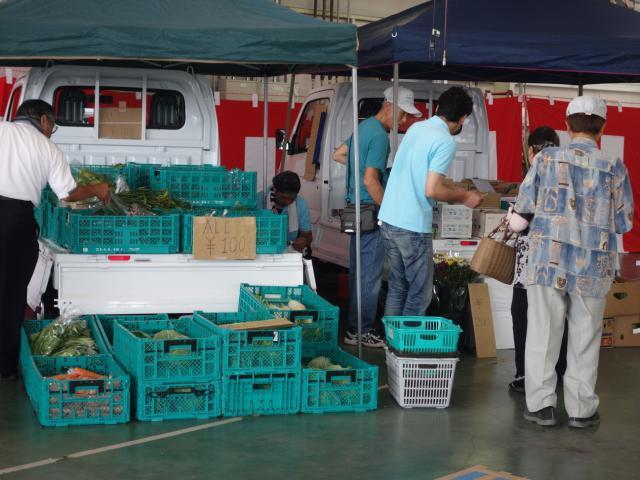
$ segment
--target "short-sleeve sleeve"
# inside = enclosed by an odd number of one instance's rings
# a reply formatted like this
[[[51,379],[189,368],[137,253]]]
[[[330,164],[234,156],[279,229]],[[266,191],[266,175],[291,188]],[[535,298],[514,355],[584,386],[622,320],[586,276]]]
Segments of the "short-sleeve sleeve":
[[[529,170],[519,189],[519,192],[514,209],[518,214],[531,214],[535,213],[537,198],[537,193],[539,182],[538,171],[541,155],[539,152],[535,157]]]
[[[447,174],[451,163],[455,156],[456,148],[456,142],[451,138],[442,142],[436,147],[429,163],[428,171],[439,173],[443,175]]]
[[[388,158],[390,149],[389,139],[387,135],[380,134],[373,137],[369,143],[368,148],[368,153],[366,157],[366,163],[365,167],[375,168],[383,172],[386,168]]]
[[[633,194],[627,169],[622,161],[618,159],[614,168],[614,189],[615,227],[616,233],[621,234],[630,231],[633,227],[634,205]]]
[[[303,232],[307,232],[312,231],[312,227],[310,219],[310,214],[307,202],[304,198],[298,196],[296,200],[296,210],[298,218],[298,227],[299,231]]]
[[[69,196],[72,191],[76,189],[77,185],[71,173],[70,165],[65,160],[61,151],[58,147],[51,143],[51,161],[47,181],[51,188],[59,199],[63,199]]]

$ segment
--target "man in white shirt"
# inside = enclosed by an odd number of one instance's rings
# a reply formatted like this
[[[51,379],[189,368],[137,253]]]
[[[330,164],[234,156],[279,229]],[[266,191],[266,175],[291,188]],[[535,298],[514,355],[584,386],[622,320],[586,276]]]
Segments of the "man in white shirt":
[[[54,111],[50,105],[40,100],[27,100],[19,108],[13,122],[0,122],[0,381],[16,380],[19,354],[20,330],[26,306],[27,287],[36,265],[38,254],[38,228],[34,218],[33,207],[39,204],[42,190],[48,183],[59,198],[66,201],[77,201],[96,196],[105,201],[109,201],[109,186],[105,183],[88,186],[77,186],[69,167],[60,150],[50,139],[55,129]]]

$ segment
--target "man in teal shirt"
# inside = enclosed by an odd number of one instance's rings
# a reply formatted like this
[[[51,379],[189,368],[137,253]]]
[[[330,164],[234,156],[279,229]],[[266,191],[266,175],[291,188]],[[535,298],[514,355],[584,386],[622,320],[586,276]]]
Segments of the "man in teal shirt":
[[[333,159],[343,164],[347,164],[347,203],[355,203],[355,187],[359,188],[361,204],[381,205],[388,176],[386,168],[390,151],[388,132],[393,127],[393,86],[384,91],[385,100],[377,114],[361,122],[358,127],[359,141],[360,174],[357,183],[354,177],[354,156],[351,137],[334,152]],[[362,302],[362,345],[370,347],[382,347],[384,342],[374,329],[384,261],[384,251],[379,229],[371,232],[361,235],[361,280]],[[357,345],[356,252],[354,235],[350,242],[350,293],[349,326],[344,341],[351,345]],[[403,87],[398,87],[398,124],[402,124],[409,113],[420,118],[421,114],[414,104],[414,96],[412,91]]]
[[[443,182],[456,151],[456,143],[453,136],[459,134],[466,118],[472,113],[473,101],[462,87],[451,87],[439,97],[436,116],[412,125],[405,135],[396,155],[379,214],[382,238],[389,267],[388,290],[385,308],[385,316],[423,315],[431,301],[433,276],[432,222],[432,204],[434,200],[464,204],[473,209],[481,203],[481,195],[477,192],[448,187]]]

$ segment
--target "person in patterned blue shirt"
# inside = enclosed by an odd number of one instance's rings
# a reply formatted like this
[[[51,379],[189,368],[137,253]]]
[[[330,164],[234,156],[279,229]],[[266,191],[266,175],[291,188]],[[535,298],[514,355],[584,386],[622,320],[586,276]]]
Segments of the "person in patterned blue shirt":
[[[521,187],[510,221],[510,229],[520,232],[529,226],[530,247],[526,278],[527,295],[529,300],[527,337],[525,351],[525,384],[527,408],[523,418],[543,426],[556,426],[556,363],[558,359],[566,314],[568,321],[567,369],[563,380],[565,409],[569,415],[569,427],[584,428],[599,424],[599,398],[595,393],[605,297],[612,284],[617,264],[617,235],[631,230],[633,223],[633,197],[627,170],[621,159],[605,156],[598,147],[606,121],[606,104],[601,99],[581,95],[568,104],[566,122],[571,141],[566,148],[545,148],[536,157]],[[534,214],[530,226],[525,218],[527,214]]]

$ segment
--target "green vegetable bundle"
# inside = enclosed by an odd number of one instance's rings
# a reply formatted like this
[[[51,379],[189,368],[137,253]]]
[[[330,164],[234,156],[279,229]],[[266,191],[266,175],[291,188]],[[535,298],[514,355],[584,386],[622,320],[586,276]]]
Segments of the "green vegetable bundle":
[[[66,322],[62,321],[53,321],[39,332],[36,333],[31,336],[31,349],[33,355],[56,356],[74,356],[95,355],[99,353],[96,345],[94,341],[91,337],[91,333],[85,320],[80,319],[77,319]]]

